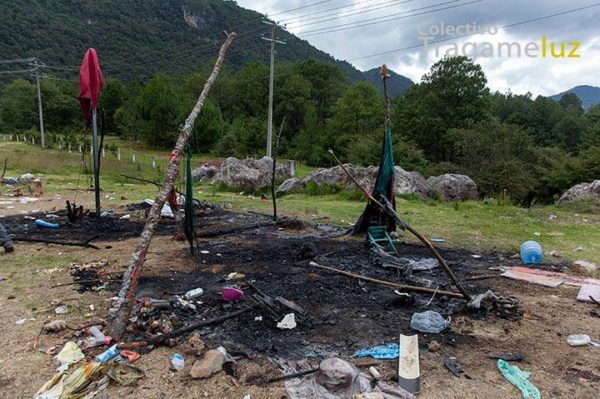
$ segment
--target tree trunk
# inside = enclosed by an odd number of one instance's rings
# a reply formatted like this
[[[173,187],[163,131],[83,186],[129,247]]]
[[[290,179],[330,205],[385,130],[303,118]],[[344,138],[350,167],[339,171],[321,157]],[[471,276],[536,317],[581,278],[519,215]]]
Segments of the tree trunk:
[[[215,81],[220,71],[226,52],[235,38],[236,33],[229,33],[221,48],[212,72],[206,82],[197,102],[180,130],[174,150],[175,155],[169,163],[164,184],[157,195],[148,215],[147,221],[133,253],[128,263],[128,267],[123,277],[122,286],[118,294],[117,299],[109,311],[109,316],[112,320],[111,327],[111,336],[116,337],[121,337],[126,329],[130,312],[135,304],[135,295],[137,290],[138,280],[142,272],[145,259],[155,229],[160,219],[160,212],[169,194],[173,187],[174,181],[179,171],[181,156],[188,141],[195,121],[199,114],[210,89]]]

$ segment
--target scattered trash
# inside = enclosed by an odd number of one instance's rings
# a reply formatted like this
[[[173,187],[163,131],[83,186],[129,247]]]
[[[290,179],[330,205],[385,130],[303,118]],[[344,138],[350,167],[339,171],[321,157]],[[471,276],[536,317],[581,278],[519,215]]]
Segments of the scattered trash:
[[[221,346],[216,349],[210,350],[206,352],[202,359],[197,360],[193,365],[190,371],[191,377],[196,379],[207,378],[214,374],[215,374],[222,370],[224,364],[228,358],[227,350]]]
[[[110,367],[107,372],[107,376],[112,380],[116,382],[122,386],[130,386],[136,383],[140,379],[144,377],[144,372],[136,367],[129,365],[117,363],[113,363]]]
[[[28,183],[32,181],[36,177],[32,174],[30,173],[26,173],[22,175],[21,175],[19,179],[20,182],[23,183]]]
[[[281,329],[291,329],[296,328],[297,324],[295,320],[295,315],[294,313],[290,313],[285,315],[283,319],[279,322],[277,323],[277,327]]]
[[[67,314],[68,312],[68,307],[66,306],[59,306],[55,308],[55,313],[58,314]]]
[[[442,243],[446,242],[446,239],[434,237],[431,237],[430,240],[432,242],[438,243]]]
[[[202,288],[198,288],[187,291],[184,295],[186,299],[191,300],[195,299],[203,295],[204,291]]]
[[[419,358],[418,335],[407,336],[400,334],[400,353],[398,369],[398,378],[399,386],[403,389],[414,395],[419,393],[420,389],[420,373]]]
[[[126,358],[129,363],[133,363],[139,359],[140,358],[140,354],[134,351],[128,350],[121,350],[120,355],[121,356],[124,358]]]
[[[105,363],[111,360],[116,357],[119,353],[119,349],[118,349],[116,344],[114,344],[104,352],[99,355],[95,358],[96,362],[101,363]]]
[[[532,233],[536,236],[541,236],[541,233],[536,231],[537,232]]]
[[[285,386],[290,399],[322,398],[333,399],[362,398],[409,399],[414,399],[415,397],[401,388],[392,386],[376,380],[373,388],[371,382],[372,378],[368,375],[359,371],[355,366],[339,358],[329,358],[322,361],[316,370],[306,370],[306,365],[301,363],[286,363],[281,365],[286,374],[306,374],[301,378],[290,378],[285,381]],[[379,393],[379,396],[363,396],[370,393]]]
[[[93,326],[89,328],[88,332],[89,332],[91,336],[86,339],[86,348],[90,348],[100,346],[106,344],[107,340],[107,338],[101,331],[97,326]],[[110,339],[109,337],[109,341],[110,343]]]
[[[478,309],[481,307],[481,303],[485,300],[495,301],[499,298],[490,290],[487,290],[486,292],[472,297],[472,298],[468,303],[467,305],[469,308]]]
[[[36,219],[34,223],[35,223],[35,225],[41,228],[59,229],[60,225],[56,223],[52,223],[45,221],[41,219]]]
[[[58,332],[67,329],[67,326],[66,321],[62,320],[55,320],[45,324],[43,327],[44,331],[49,332]]]
[[[455,376],[460,378],[463,373],[466,378],[471,379],[471,377],[466,374],[464,374],[464,371],[460,365],[458,365],[456,357],[445,357],[443,361],[444,366]]]
[[[112,210],[104,210],[106,211],[101,211],[100,216],[102,218],[106,218],[112,216],[113,212]]]
[[[365,357],[369,356],[378,359],[394,359],[399,357],[400,350],[400,346],[396,343],[388,343],[390,344],[379,345],[368,348],[358,350],[354,353],[353,357]]]
[[[520,369],[519,367],[511,365],[500,358],[497,362],[497,367],[504,377],[512,384],[520,390],[524,399],[541,399],[541,395],[538,389],[528,380],[531,373]]]
[[[207,250],[201,250],[200,253],[205,255],[211,253]]]
[[[227,275],[225,279],[229,281],[237,281],[242,280],[245,278],[245,274],[244,274],[237,272],[232,272]]]
[[[487,356],[492,359],[501,359],[508,362],[509,361],[525,361],[525,356],[519,353],[491,353]]]
[[[174,218],[174,214],[171,208],[168,203],[164,203],[164,204],[161,210],[161,216],[163,217]],[[147,204],[152,206],[154,204],[154,200],[150,199],[146,199],[143,201]]]
[[[548,219],[551,220],[555,220],[557,219],[557,215],[552,214],[550,215],[549,215]]]
[[[525,281],[553,288],[557,287],[564,283],[566,284],[580,287],[587,284],[600,285],[600,280],[591,278],[562,273],[524,267],[509,267],[501,275],[501,276],[513,279]]]
[[[104,374],[108,371],[108,367],[100,363],[93,362],[79,368],[69,375],[63,372],[56,373],[49,381],[45,383],[35,395],[33,399],[55,399],[71,397],[88,398],[94,397],[100,392],[106,389],[110,382],[110,378]]]
[[[127,214],[122,216],[118,219],[123,220],[129,220],[131,219],[131,215],[129,214]]]
[[[439,261],[434,258],[421,258],[419,259],[407,259],[409,263],[408,264],[409,268],[413,271],[418,271],[431,270],[440,266]]]
[[[483,255],[473,254],[470,256],[475,259],[479,259],[483,257],[481,256]]]
[[[447,329],[450,323],[450,319],[446,320],[438,313],[434,311],[429,310],[427,311],[413,314],[410,325],[413,329],[421,332],[430,333],[439,333]]]
[[[222,290],[222,299],[229,302],[231,301],[235,301],[244,299],[244,292],[241,290],[237,288],[228,286],[224,286]]]
[[[567,343],[571,346],[575,347],[591,345],[596,347],[600,347],[600,343],[593,342],[588,334],[575,334],[573,335],[569,335],[567,339]]]
[[[562,256],[559,251],[555,250],[553,250],[549,252],[550,257],[551,256],[556,257],[558,258]]]
[[[20,319],[16,320],[15,324],[20,325],[21,325],[28,321],[35,320],[34,318],[26,319],[28,318],[22,318],[24,319]]]
[[[540,264],[543,260],[543,253],[541,245],[538,242],[530,240],[523,243],[520,248],[520,255],[521,259],[524,264]]]
[[[76,363],[85,358],[85,356],[75,342],[69,341],[64,346],[55,358],[61,365],[70,365]]]
[[[581,286],[579,293],[578,291],[577,299],[578,301],[589,302],[593,302],[600,301],[600,285],[586,284]],[[593,300],[596,299],[596,301]]]
[[[256,316],[254,319],[254,321],[262,321],[263,319],[263,317],[261,316]]]
[[[171,364],[172,368],[176,371],[183,371],[185,367],[185,361],[184,357],[180,354],[174,354],[171,358]]]

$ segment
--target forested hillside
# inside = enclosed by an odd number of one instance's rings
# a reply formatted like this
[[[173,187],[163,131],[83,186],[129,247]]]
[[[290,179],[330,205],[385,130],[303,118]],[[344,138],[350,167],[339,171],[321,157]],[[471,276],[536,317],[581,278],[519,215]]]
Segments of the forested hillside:
[[[51,70],[62,77],[72,76],[88,46],[97,48],[106,75],[123,80],[148,80],[158,72],[174,76],[200,71],[214,57],[224,37],[224,31],[236,31],[239,35],[227,59],[227,65],[236,69],[251,61],[268,61],[269,43],[261,39],[261,35],[270,33],[270,27],[261,22],[264,16],[254,11],[241,8],[234,1],[212,0],[172,0],[150,1],[89,0],[77,1],[49,0],[17,0],[0,2],[0,59],[36,57],[52,66]],[[346,62],[337,60],[300,39],[284,31],[278,31],[278,37],[288,43],[277,47],[277,60],[295,62],[313,58],[334,64],[341,68],[351,82],[372,80]],[[406,78],[397,75],[391,80],[399,82],[392,85],[391,96],[399,95],[412,83]]]

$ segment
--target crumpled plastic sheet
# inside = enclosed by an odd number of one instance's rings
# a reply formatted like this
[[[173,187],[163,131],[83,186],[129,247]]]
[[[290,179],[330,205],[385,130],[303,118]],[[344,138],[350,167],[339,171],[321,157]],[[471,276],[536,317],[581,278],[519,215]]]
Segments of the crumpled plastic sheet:
[[[392,359],[399,358],[400,346],[396,343],[391,343],[387,344],[379,345],[368,348],[361,349],[355,352],[353,356],[356,357],[365,357],[370,356],[377,359]]]
[[[85,358],[85,356],[75,342],[69,341],[64,346],[60,352],[56,355],[56,359],[62,365],[66,364],[68,365],[76,363]]]
[[[428,310],[427,311],[418,313],[414,313],[411,318],[411,322],[410,325],[412,329],[422,332],[427,333],[439,333],[447,329],[450,323],[450,319],[446,320],[438,313],[434,311]]]
[[[415,399],[413,395],[399,388],[380,382],[373,382],[371,377],[361,372],[353,365],[339,358],[329,358],[322,361],[319,366],[319,371],[305,376],[286,380],[285,386],[290,399],[305,399],[309,398],[330,399],[351,399],[354,395],[371,392],[380,392],[385,399]],[[311,368],[310,364],[305,361],[295,362],[282,360],[278,362],[286,375]]]
[[[502,359],[498,359],[497,365],[499,370],[508,381],[520,390],[524,399],[541,399],[541,394],[537,388],[529,380],[531,373],[520,369],[519,367],[512,365]]]
[[[112,380],[122,385],[131,385],[144,376],[144,372],[132,366],[115,363],[106,364],[106,363],[91,362],[86,365],[79,368],[69,375],[64,372],[60,372],[54,375],[49,381],[45,383],[35,395],[33,399],[91,399],[107,388]]]

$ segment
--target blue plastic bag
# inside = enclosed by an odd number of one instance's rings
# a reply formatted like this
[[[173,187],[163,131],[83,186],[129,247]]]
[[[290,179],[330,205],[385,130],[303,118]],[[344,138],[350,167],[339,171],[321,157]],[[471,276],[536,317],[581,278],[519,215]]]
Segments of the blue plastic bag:
[[[509,363],[499,358],[497,365],[499,370],[505,378],[521,391],[524,399],[541,399],[541,394],[539,391],[528,379],[531,373],[520,369],[519,367],[510,365]]]
[[[379,345],[370,348],[366,348],[359,350],[355,352],[354,357],[365,357],[370,356],[377,359],[394,359],[399,357],[399,353],[400,349],[399,344],[395,343]]]

